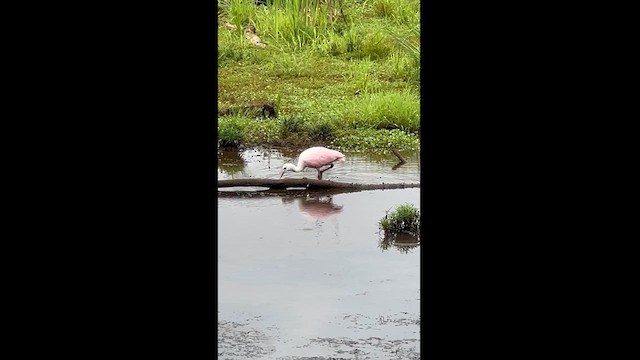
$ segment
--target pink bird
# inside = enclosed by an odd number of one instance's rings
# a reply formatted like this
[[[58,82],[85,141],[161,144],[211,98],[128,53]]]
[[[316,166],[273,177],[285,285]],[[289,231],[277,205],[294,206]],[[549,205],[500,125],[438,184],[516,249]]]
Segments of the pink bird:
[[[299,208],[305,217],[309,217],[315,220],[326,218],[337,214],[341,212],[343,206],[334,204],[331,198],[327,200],[315,198],[311,198],[303,199],[299,199]]]
[[[283,165],[283,169],[280,176],[281,179],[287,170],[291,171],[300,172],[304,170],[308,167],[317,169],[318,175],[318,179],[321,180],[323,172],[333,167],[335,161],[345,161],[345,155],[335,150],[328,149],[324,147],[313,147],[303,151],[298,158],[298,164],[297,166],[291,163],[287,163]],[[329,165],[329,167],[323,170],[319,168]]]

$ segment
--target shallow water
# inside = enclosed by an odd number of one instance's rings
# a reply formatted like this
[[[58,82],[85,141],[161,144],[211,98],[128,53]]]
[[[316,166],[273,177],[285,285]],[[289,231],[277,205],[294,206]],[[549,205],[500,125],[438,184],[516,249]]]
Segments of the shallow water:
[[[419,152],[400,152],[407,162],[397,168],[399,160],[390,150],[387,154],[377,155],[362,153],[353,153],[345,152],[346,161],[336,163],[334,167],[323,174],[323,180],[330,180],[343,182],[366,183],[373,183],[420,182],[420,169]],[[279,178],[282,165],[287,162],[296,163],[299,151],[290,151],[274,149],[248,149],[241,152],[220,149],[218,157],[219,161],[218,168],[218,179],[251,178],[260,178],[275,179]],[[287,172],[285,178],[317,178],[317,173],[315,169],[308,169],[301,173]]]
[[[382,248],[377,224],[387,211],[402,203],[410,203],[419,208],[419,189],[365,191],[329,196],[297,197],[218,198],[218,359],[418,359],[420,355],[419,273],[420,257],[419,247],[396,247]],[[407,156],[408,163],[396,170],[390,170],[398,162],[396,157],[374,161],[346,154],[348,161],[324,173],[324,179],[343,181],[373,183],[376,179],[391,182],[419,182],[417,159]],[[264,177],[277,176],[286,156],[279,153],[263,159],[259,149],[242,154],[241,167],[231,171],[219,168],[219,178]],[[316,170],[304,174],[313,179]]]

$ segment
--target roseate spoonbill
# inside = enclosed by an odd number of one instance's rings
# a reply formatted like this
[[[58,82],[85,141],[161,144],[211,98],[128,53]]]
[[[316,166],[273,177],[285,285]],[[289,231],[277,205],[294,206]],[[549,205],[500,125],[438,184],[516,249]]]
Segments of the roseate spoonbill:
[[[326,199],[315,198],[299,199],[299,204],[298,202],[299,209],[304,216],[312,219],[313,220],[318,220],[333,216],[341,212],[342,212],[342,205],[337,205],[333,203],[331,198],[329,196],[328,200]]]
[[[321,180],[323,172],[333,167],[335,161],[345,161],[345,155],[335,150],[328,149],[324,147],[312,147],[305,150],[298,156],[298,164],[297,166],[291,163],[287,163],[283,165],[283,169],[280,176],[281,179],[287,170],[291,171],[300,172],[304,170],[308,167],[317,169],[318,175],[318,179]],[[329,167],[323,170],[319,168],[329,165]]]

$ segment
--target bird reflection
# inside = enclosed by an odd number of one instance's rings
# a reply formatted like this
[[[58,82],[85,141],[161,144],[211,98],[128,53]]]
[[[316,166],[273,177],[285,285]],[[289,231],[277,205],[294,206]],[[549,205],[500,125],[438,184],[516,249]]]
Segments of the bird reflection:
[[[309,198],[302,198],[298,203],[299,209],[303,215],[315,219],[322,219],[330,217],[342,212],[343,206],[341,205],[337,205],[333,203],[332,197],[326,196],[327,197]]]
[[[338,221],[332,221],[333,225],[333,235],[326,234],[324,226],[324,222],[330,218],[333,218],[343,210],[343,205],[334,204],[331,196],[308,196],[302,197],[283,197],[282,202],[286,204],[292,204],[297,201],[299,211],[303,217],[314,222],[315,237],[319,245],[324,240],[334,238],[339,245],[340,242],[339,229],[339,225]]]
[[[331,196],[308,196],[306,197],[300,197],[296,198],[286,197],[282,198],[283,203],[288,203],[297,202],[299,210],[303,216],[312,220],[322,220],[339,214],[343,209],[343,205],[334,204]]]

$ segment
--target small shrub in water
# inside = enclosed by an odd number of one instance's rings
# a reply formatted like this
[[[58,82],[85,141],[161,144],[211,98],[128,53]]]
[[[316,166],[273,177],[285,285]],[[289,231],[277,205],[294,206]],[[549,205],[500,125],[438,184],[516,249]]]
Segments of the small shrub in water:
[[[419,246],[420,240],[420,215],[419,210],[412,205],[408,204],[404,204],[397,207],[396,211],[388,212],[386,216],[380,220],[379,225],[380,229],[384,234],[379,243],[379,247],[384,251],[389,249],[393,244],[401,253],[408,253],[413,248]]]
[[[380,229],[384,231],[386,237],[396,236],[400,234],[408,234],[416,237],[420,237],[420,211],[412,205],[407,203],[397,207],[395,211],[387,212],[384,218],[381,219],[379,223]]]

